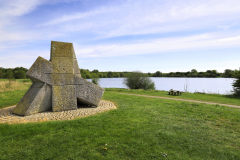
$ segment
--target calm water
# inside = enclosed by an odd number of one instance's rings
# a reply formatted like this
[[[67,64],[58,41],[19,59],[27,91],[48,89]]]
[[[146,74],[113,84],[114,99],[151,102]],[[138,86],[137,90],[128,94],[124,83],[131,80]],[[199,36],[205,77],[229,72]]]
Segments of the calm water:
[[[188,86],[188,91],[190,92],[194,92],[196,91],[201,92],[212,93],[227,94],[231,94],[232,89],[233,91],[232,84],[234,79],[232,78],[171,78],[155,77],[151,77],[151,78],[154,82],[157,90],[163,90],[167,91],[171,89],[185,91],[184,88],[184,84]],[[100,78],[100,86],[106,88],[127,88],[127,87],[123,85],[123,79],[125,78]]]

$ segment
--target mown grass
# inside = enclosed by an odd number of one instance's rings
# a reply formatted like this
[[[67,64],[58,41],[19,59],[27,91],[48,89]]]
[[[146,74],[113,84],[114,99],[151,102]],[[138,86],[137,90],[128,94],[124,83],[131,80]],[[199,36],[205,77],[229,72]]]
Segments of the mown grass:
[[[229,95],[210,94],[206,94],[190,93],[182,93],[182,95],[180,96],[169,95],[167,91],[151,90],[133,90],[121,88],[105,88],[105,91],[112,92],[124,93],[135,94],[146,95],[155,96],[172,98],[181,99],[185,99],[202,101],[219,103],[226,104],[239,105],[240,107],[240,98],[239,96]]]
[[[118,94],[105,91],[103,99],[112,101],[117,104],[118,109],[91,116],[84,118],[78,118],[74,120],[64,121],[57,121],[11,125],[5,124],[0,124],[0,159],[222,159],[240,159],[240,124],[239,109],[215,105],[210,105],[168,100],[152,98]]]

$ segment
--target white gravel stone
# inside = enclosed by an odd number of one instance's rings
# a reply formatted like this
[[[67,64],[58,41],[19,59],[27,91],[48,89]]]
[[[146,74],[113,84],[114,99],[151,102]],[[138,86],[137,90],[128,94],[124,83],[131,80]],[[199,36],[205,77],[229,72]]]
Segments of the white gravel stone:
[[[64,120],[69,120],[74,119],[78,117],[85,117],[91,115],[92,115],[103,112],[109,110],[113,109],[117,109],[117,108],[112,102],[104,100],[101,100],[99,106],[97,107],[90,107],[90,105],[87,109],[86,106],[79,106],[77,110],[71,110],[59,112],[45,111],[47,112],[38,113],[33,115],[25,116],[21,116],[13,114],[12,115],[12,110],[17,106],[11,106],[0,110],[0,123],[4,123],[13,124],[20,123],[39,122],[45,121]]]

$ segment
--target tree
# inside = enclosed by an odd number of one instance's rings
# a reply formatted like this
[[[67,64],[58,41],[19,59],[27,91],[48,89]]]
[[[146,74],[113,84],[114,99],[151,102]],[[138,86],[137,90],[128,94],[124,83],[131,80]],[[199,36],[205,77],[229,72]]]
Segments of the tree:
[[[98,78],[98,75],[96,73],[92,73],[91,76],[91,78]]]
[[[86,79],[86,75],[85,74],[81,74],[81,77],[85,79]]]
[[[96,73],[96,74],[100,72],[96,69],[95,68],[92,72],[92,73]]]
[[[15,77],[14,76],[13,73],[11,69],[8,69],[6,73],[6,77],[7,79],[11,79]]]
[[[101,78],[103,78],[103,74],[102,73],[98,73],[98,77]]]
[[[120,76],[120,77],[124,77],[124,75],[121,71]]]
[[[196,77],[198,73],[196,69],[192,69],[191,71],[191,75],[192,77]]]
[[[91,79],[91,77],[90,73],[86,73],[88,74],[85,74],[86,79]]]
[[[182,75],[182,73],[180,72],[176,72],[175,76],[177,77],[181,77]]]
[[[205,73],[204,75],[202,72],[199,72],[197,76],[198,77],[204,77]]]
[[[113,76],[116,78],[120,77],[119,73],[115,72],[114,71]]]
[[[19,76],[19,71],[17,70],[15,71],[14,72],[14,76],[16,79],[20,79]]]
[[[236,73],[235,79],[232,85],[234,90],[234,94],[236,95],[240,95],[240,72],[239,70],[237,75]]]
[[[26,77],[26,72],[22,70],[21,71],[20,69],[19,74],[20,79],[25,79]]]
[[[224,73],[225,77],[231,77],[232,75],[232,70],[228,69],[225,69]]]
[[[205,76],[207,77],[211,77],[211,74],[210,73],[206,73]]]
[[[206,73],[212,74],[212,71],[211,70],[207,70]]]
[[[3,73],[1,69],[0,72],[0,79],[3,78]]]
[[[154,74],[154,77],[161,77],[162,76],[162,72],[158,71],[157,70]]]
[[[125,79],[124,77],[123,84],[126,85],[128,88],[133,89],[143,89],[145,90],[150,89],[155,90],[155,85],[150,78],[141,72],[139,71],[133,71],[135,72],[128,73],[126,77]]]
[[[108,78],[106,73],[104,73],[103,76],[103,78]]]
[[[109,78],[113,78],[114,77],[113,72],[109,71],[107,74],[108,79]]]
[[[212,74],[213,74],[217,75],[217,70],[212,70]]]
[[[191,72],[193,74],[194,74],[198,73],[196,69],[192,69]]]

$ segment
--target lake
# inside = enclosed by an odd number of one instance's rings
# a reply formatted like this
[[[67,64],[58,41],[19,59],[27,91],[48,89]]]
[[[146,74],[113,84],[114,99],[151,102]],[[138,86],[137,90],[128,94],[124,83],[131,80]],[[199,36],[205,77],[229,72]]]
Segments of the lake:
[[[183,91],[185,91],[184,86],[186,87],[187,85],[187,90],[192,93],[197,91],[198,92],[214,93],[221,94],[231,94],[232,89],[233,91],[232,84],[235,78],[185,78],[187,77],[181,78],[176,78],[156,77],[151,77],[151,78],[155,84],[156,89],[159,90],[163,90],[168,91],[171,89]],[[100,86],[106,88],[127,88],[127,87],[123,85],[123,79],[125,78],[100,78]],[[90,79],[87,80],[91,81]]]

